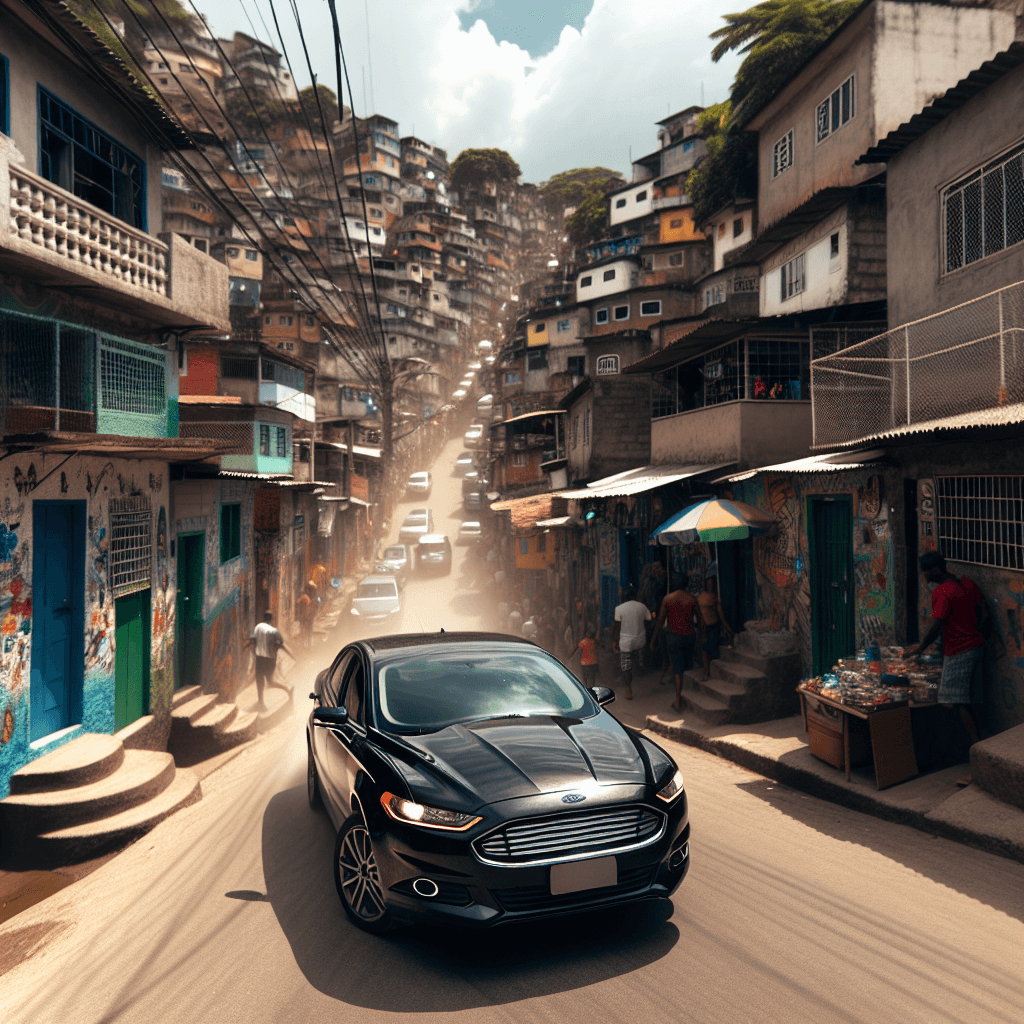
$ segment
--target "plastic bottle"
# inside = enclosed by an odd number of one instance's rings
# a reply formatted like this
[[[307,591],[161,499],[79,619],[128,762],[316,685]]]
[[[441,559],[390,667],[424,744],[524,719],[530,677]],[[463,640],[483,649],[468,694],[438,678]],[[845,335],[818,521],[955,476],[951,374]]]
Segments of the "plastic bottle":
[[[880,677],[882,668],[881,661],[881,654],[879,646],[876,642],[872,641],[868,646],[866,652],[866,659],[868,663],[869,669],[873,674]]]

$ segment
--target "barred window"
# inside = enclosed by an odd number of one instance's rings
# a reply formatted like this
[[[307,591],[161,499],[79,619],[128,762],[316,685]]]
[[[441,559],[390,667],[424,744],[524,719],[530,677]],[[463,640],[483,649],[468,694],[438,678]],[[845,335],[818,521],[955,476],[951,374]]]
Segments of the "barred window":
[[[793,165],[793,130],[791,129],[776,142],[773,147],[772,174],[773,180]]]
[[[613,375],[619,373],[619,355],[606,355],[598,358],[596,371],[597,375]]]
[[[251,358],[228,356],[222,356],[221,361],[221,374],[223,378],[253,380],[258,379],[258,367],[256,357]]]
[[[262,377],[264,381],[271,381],[300,391],[304,390],[305,381],[303,371],[294,367],[267,359],[262,359]]]
[[[265,424],[259,424],[259,454],[262,456],[270,456],[270,426]]]
[[[949,560],[1024,571],[1024,476],[967,476],[962,477],[937,477],[936,482],[936,507],[938,542],[941,553]]]
[[[284,427],[276,427],[276,456],[279,458],[287,458],[287,429]]]
[[[806,289],[806,283],[804,263],[804,255],[801,254],[781,267],[780,280],[781,301],[785,301]]]
[[[148,498],[111,499],[109,504],[110,524],[110,586],[115,599],[149,588],[151,579],[152,553],[152,513]]]
[[[944,265],[946,274],[1024,240],[1024,144],[966,176],[947,188],[943,194]]]
[[[853,118],[855,112],[854,101],[854,76],[850,76],[842,85],[835,90],[818,105],[816,113],[816,136],[818,144],[822,142]]]
[[[232,559],[239,558],[241,553],[240,535],[241,531],[241,508],[240,503],[223,503],[221,507],[220,522],[220,563],[224,564]]]

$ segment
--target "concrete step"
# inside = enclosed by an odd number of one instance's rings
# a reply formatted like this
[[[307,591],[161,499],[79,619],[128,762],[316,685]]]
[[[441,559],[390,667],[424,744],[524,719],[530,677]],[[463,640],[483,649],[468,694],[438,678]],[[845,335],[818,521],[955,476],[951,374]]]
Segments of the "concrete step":
[[[218,701],[217,695],[201,694],[183,702],[171,711],[172,721],[193,723],[212,708]]]
[[[171,707],[172,711],[187,702],[202,695],[202,691],[200,686],[183,687],[175,690],[172,696],[172,700]]]
[[[110,735],[89,733],[83,735],[21,768],[10,777],[10,794],[15,795],[70,789],[96,782],[114,773],[123,763],[125,751],[120,740]]]
[[[770,665],[771,659],[760,656],[742,647],[734,646],[730,648],[726,647],[720,647],[720,659],[724,662],[746,664],[762,673],[767,673]]]
[[[258,734],[258,715],[254,712],[244,712],[239,710],[231,722],[218,733],[215,739],[220,748],[226,749],[254,739]]]
[[[766,678],[763,672],[744,662],[725,662],[718,659],[710,663],[710,673],[713,678],[731,682],[746,686],[753,684],[763,684]]]
[[[202,793],[198,777],[187,769],[179,769],[168,787],[151,799],[139,805],[102,819],[59,829],[28,839],[25,845],[24,856],[27,861],[41,865],[67,864],[99,856],[117,849],[141,837],[172,813],[201,799]]]
[[[175,775],[174,758],[168,753],[139,750],[124,751],[122,765],[109,776],[79,787],[11,796],[0,802],[0,830],[4,835],[4,841],[21,839],[111,816],[150,800],[169,787]]]
[[[201,734],[214,734],[220,732],[231,723],[238,713],[238,707],[233,703],[216,703],[200,716],[190,722],[191,730]]]
[[[731,713],[727,704],[716,698],[701,692],[685,691],[683,695],[688,710],[709,725],[726,724],[730,719]]]
[[[974,784],[995,798],[1024,810],[1024,725],[1018,725],[973,745],[970,750],[971,773]]]
[[[700,681],[698,685],[699,692],[719,700],[733,711],[742,708],[748,695],[748,691],[745,684],[712,677],[712,678]]]

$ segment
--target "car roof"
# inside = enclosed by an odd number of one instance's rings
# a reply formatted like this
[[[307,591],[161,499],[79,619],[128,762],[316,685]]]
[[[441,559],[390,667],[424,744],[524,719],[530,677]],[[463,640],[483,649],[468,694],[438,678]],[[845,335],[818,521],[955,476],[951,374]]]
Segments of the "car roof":
[[[429,477],[429,471],[417,471],[410,474],[410,479],[417,477]]]
[[[429,513],[429,509],[414,509],[407,513],[404,520],[408,520],[411,518],[423,518],[427,517]]]
[[[540,649],[537,644],[525,638],[501,633],[479,632],[467,632],[456,632],[399,634],[362,640],[361,644],[372,653],[396,652],[404,649],[431,646],[443,647],[460,643],[503,644],[525,646]]]
[[[440,534],[423,534],[419,539],[418,544],[421,545],[431,543],[442,543],[448,539],[446,535]]]
[[[482,524],[478,521],[464,521],[460,523],[460,528],[464,529],[468,527],[473,527],[480,528]]]
[[[374,574],[365,577],[360,581],[359,586],[361,586],[366,583],[389,582],[396,582],[395,576],[390,574]]]

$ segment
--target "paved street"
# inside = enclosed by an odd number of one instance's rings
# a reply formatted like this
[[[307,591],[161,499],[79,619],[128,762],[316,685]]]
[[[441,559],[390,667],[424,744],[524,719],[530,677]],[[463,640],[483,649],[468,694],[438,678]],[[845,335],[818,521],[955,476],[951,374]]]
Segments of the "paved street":
[[[1024,866],[815,800],[697,750],[667,744],[684,770],[691,806],[692,870],[672,902],[475,935],[413,929],[378,939],[350,926],[335,895],[331,871],[333,836],[326,814],[309,812],[305,797],[303,723],[298,717],[203,780],[204,797],[92,874],[0,927],[0,1021],[22,1024],[110,1022],[280,1022],[392,1020],[397,1013],[423,1020],[522,1021],[860,1022],[1018,1024],[1024,1014]],[[459,584],[462,549],[456,548],[456,566],[450,578],[409,583],[406,628],[486,626],[487,602]],[[443,467],[461,445],[453,442],[441,457],[431,503],[440,529],[454,535],[460,491]]]

